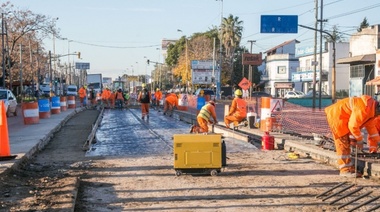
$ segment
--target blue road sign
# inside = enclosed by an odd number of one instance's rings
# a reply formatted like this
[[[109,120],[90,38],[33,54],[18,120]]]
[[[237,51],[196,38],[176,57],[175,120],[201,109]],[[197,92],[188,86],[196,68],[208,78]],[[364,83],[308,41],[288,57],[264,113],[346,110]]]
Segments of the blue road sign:
[[[76,62],[75,65],[76,69],[82,70],[86,70],[90,69],[90,63],[86,63]]]
[[[261,25],[260,32],[263,33],[298,33],[298,16],[296,15],[262,15],[261,18]]]

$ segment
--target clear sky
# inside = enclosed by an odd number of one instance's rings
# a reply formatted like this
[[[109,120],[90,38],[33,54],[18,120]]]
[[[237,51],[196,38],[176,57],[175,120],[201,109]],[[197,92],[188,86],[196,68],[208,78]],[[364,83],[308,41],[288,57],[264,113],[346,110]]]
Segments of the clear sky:
[[[298,27],[298,34],[260,34],[260,15],[298,15],[298,24],[314,27],[315,17],[315,0],[218,0],[11,0],[13,4],[20,9],[28,9],[36,13],[58,18],[57,23],[61,36],[70,40],[55,40],[55,54],[65,54],[76,51],[81,53],[82,60],[78,60],[75,56],[70,57],[70,61],[91,63],[89,73],[102,73],[104,77],[110,77],[115,78],[123,74],[144,74],[150,75],[153,65],[147,66],[146,59],[163,62],[160,48],[162,39],[178,39],[183,35],[190,36],[194,33],[207,31],[214,26],[219,26],[221,21],[221,13],[225,18],[231,14],[238,17],[243,23],[244,30],[241,44],[250,49],[251,45],[249,40],[255,40],[253,47],[253,52],[264,52],[288,40],[296,39],[301,42],[298,46],[313,46],[314,40],[314,31]],[[328,19],[324,26],[324,30],[331,30],[333,25],[337,25],[340,31],[347,33],[347,41],[350,34],[354,33],[362,21],[366,17],[370,25],[380,24],[380,0],[323,0],[323,19]],[[45,49],[53,51],[53,39],[45,39]]]

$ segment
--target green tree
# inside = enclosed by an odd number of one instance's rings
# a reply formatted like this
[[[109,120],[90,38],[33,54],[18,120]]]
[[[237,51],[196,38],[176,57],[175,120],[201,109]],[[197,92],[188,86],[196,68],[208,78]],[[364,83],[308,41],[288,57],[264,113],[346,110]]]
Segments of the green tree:
[[[40,62],[39,67],[45,67],[42,61],[47,61],[47,53],[42,46],[42,40],[48,36],[54,35],[55,37],[59,37],[59,29],[57,29],[55,23],[57,19],[53,19],[50,17],[43,15],[34,13],[29,10],[20,10],[8,1],[8,2],[1,4],[1,11],[4,15],[5,35],[6,62],[7,68],[10,73],[10,77],[12,81],[19,79],[19,75],[13,73],[18,73],[21,68],[23,69],[23,77],[26,81],[37,80],[37,75],[36,73],[38,60]],[[22,67],[20,67],[19,57],[20,59],[20,44],[22,44]],[[41,70],[41,75],[44,74],[44,70]]]
[[[220,38],[225,49],[225,55],[224,55],[226,59],[228,69],[226,70],[221,70],[227,73],[223,74],[226,76],[230,76],[230,81],[231,86],[234,82],[233,81],[233,64],[234,54],[236,49],[240,44],[241,39],[242,35],[243,27],[242,28],[243,21],[240,21],[238,17],[234,17],[231,13],[227,18],[223,18],[222,21],[220,34]]]
[[[368,27],[369,27],[369,23],[366,17],[365,17],[361,23],[360,24],[359,28],[356,30],[359,32],[363,31],[361,30]]]
[[[336,25],[333,26],[333,30],[330,34],[333,36],[331,37],[328,35],[324,35],[324,40],[325,38],[326,42],[334,42],[332,41],[338,42],[342,41],[343,37],[343,34],[341,33]]]

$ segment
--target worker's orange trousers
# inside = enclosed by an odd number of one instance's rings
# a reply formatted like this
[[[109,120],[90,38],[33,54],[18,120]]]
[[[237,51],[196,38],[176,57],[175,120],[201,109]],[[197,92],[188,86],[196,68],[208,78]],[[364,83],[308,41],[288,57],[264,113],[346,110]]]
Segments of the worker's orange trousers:
[[[336,153],[338,157],[337,161],[339,166],[340,172],[354,172],[355,170],[354,166],[351,159],[351,155],[350,140],[348,135],[346,135],[339,138],[334,138],[335,145],[336,149]]]
[[[200,129],[199,128],[199,132],[206,132],[207,134],[208,130],[208,121],[204,119],[201,117],[197,117],[197,121]]]

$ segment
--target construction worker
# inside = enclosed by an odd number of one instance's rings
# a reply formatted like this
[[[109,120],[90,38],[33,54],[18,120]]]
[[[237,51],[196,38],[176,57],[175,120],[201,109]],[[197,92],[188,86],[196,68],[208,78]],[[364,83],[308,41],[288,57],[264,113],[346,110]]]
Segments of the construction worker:
[[[107,89],[104,89],[101,96],[103,103],[103,104],[105,108],[109,108],[110,106],[110,91],[108,87],[105,88]]]
[[[121,88],[119,88],[115,94],[115,98],[116,106],[120,109],[124,108],[123,107],[123,102],[125,101],[125,97],[124,96]]]
[[[115,96],[116,92],[117,91],[112,90],[114,91],[110,91],[110,95],[109,98],[110,104],[111,106],[110,105],[111,108],[115,108],[116,94]]]
[[[156,107],[158,111],[159,113],[160,111],[160,107],[159,109],[160,105],[160,102],[162,98],[162,91],[161,93],[160,88],[157,88],[155,94]]]
[[[230,129],[230,125],[233,121],[234,127],[234,128],[238,127],[239,122],[240,122],[246,118],[247,112],[247,105],[246,101],[242,98],[243,93],[242,92],[240,89],[236,89],[234,95],[235,93],[235,97],[232,102],[231,105],[228,115],[224,117],[225,126]]]
[[[172,93],[167,94],[165,99],[164,108],[163,114],[166,115],[166,113],[169,111],[167,110],[173,111],[174,109],[178,107],[178,98],[176,94],[172,92]]]
[[[143,121],[146,115],[148,120],[149,118],[149,111],[150,97],[151,99],[150,93],[145,86],[145,84],[142,84],[142,89],[139,93],[137,100],[141,103],[141,107],[142,117]]]
[[[370,138],[376,143],[380,141],[380,137],[374,123],[375,117],[380,114],[378,102],[368,95],[363,95],[359,97],[351,97],[343,99],[332,105],[331,105],[324,109],[327,116],[327,121],[332,133],[338,158],[338,164],[340,171],[340,176],[347,177],[360,177],[361,173],[357,172],[351,159],[351,152],[350,141],[351,143],[350,135],[357,142],[363,142],[363,136],[361,131],[362,127],[366,129]]]
[[[87,93],[86,95],[86,89],[84,85],[79,89],[78,93],[80,101],[80,106],[83,107],[81,106],[86,106],[86,102],[85,101]]]
[[[367,143],[369,148],[369,153],[377,153],[377,150],[379,146],[379,144],[376,140],[369,136],[368,137]],[[380,116],[376,116],[373,121],[378,133],[380,134]]]
[[[127,106],[129,102],[130,96],[128,89],[124,94],[125,104],[125,106]]]
[[[217,123],[217,121],[215,109],[215,102],[211,100],[208,103],[202,107],[198,115],[197,116],[197,120],[199,127],[200,128],[198,128],[193,125],[190,131],[191,132],[197,132],[207,134],[209,130],[208,127],[208,123],[213,124]],[[213,118],[214,122],[210,121],[211,117]]]

